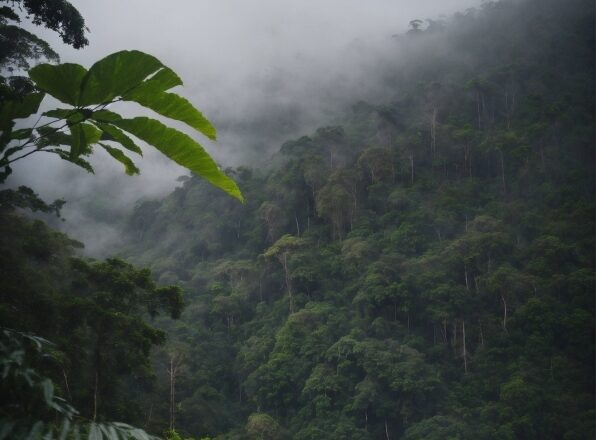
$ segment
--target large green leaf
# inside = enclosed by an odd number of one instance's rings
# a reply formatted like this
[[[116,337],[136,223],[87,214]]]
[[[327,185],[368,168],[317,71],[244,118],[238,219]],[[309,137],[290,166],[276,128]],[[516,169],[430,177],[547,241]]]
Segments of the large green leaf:
[[[71,150],[70,154],[72,158],[75,158],[82,154],[86,154],[90,152],[90,146],[100,140],[102,132],[93,125],[85,123],[77,123],[69,127],[72,135],[71,144]]]
[[[124,95],[123,98],[127,100],[131,100],[151,109],[160,114],[167,117],[184,122],[212,140],[216,140],[216,130],[208,120],[186,99],[175,94],[155,91],[144,85],[141,86]],[[148,80],[147,84],[151,83]]]
[[[58,149],[47,149],[43,151],[57,154],[60,158],[64,160],[72,163],[84,169],[89,173],[94,174],[94,170],[90,163],[80,157],[73,157],[66,151]]]
[[[31,137],[33,132],[33,129],[29,128],[27,129],[22,129],[16,130],[12,132],[10,138],[14,140],[20,140],[27,139]]]
[[[126,93],[139,84],[150,75],[162,68],[161,62],[154,57],[139,51],[120,51],[101,59],[92,66],[82,82],[81,94],[77,105],[83,106],[106,103]]]
[[[37,112],[40,104],[45,94],[43,93],[31,93],[21,99],[4,101],[0,107],[0,130],[3,131],[12,127],[12,120],[21,118],[25,118]]]
[[[142,150],[127,136],[121,130],[114,126],[109,124],[97,122],[97,125],[103,132],[101,140],[112,141],[118,142],[125,148],[138,154],[142,156]]]
[[[78,104],[83,79],[88,72],[82,65],[68,63],[58,65],[42,64],[29,70],[28,75],[35,83],[38,88],[46,92],[62,102],[69,104],[74,106]]]
[[[66,119],[71,118],[74,114],[78,113],[78,110],[72,109],[52,109],[54,110],[47,111],[42,114],[44,116],[52,118],[61,119]]]
[[[126,174],[130,175],[139,174],[139,169],[135,165],[130,158],[129,158],[120,150],[102,143],[98,144],[105,149],[113,158],[120,162],[124,165]]]
[[[139,117],[131,119],[124,119],[114,122],[114,124],[144,141],[154,146],[166,156],[197,174],[232,196],[243,202],[243,197],[235,182],[221,171],[210,156],[206,153],[202,146],[187,135],[164,125],[160,122],[146,117]]]
[[[36,143],[38,148],[43,148],[48,146],[71,145],[72,143],[72,135],[65,133],[65,132],[49,126],[39,127],[37,130],[40,135],[40,137]]]
[[[92,112],[90,116],[90,118],[100,122],[112,122],[116,120],[122,119],[122,116],[114,112],[107,110],[103,109],[105,110],[100,110]]]
[[[88,440],[102,440],[102,435],[101,430],[97,424],[93,422],[93,423],[90,424],[89,429]]]
[[[165,91],[179,85],[183,85],[183,83],[179,76],[172,70],[165,66],[160,70],[153,76],[148,80],[144,82],[148,83],[152,83],[152,87],[156,87],[161,91]]]

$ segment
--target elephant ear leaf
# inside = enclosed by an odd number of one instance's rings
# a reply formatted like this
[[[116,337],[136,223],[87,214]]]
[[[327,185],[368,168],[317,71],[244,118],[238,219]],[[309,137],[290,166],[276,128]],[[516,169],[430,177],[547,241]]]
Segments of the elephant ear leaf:
[[[71,126],[70,125],[71,137],[71,148],[70,155],[72,158],[76,158],[82,154],[89,154],[91,151],[91,145],[99,141],[101,137],[102,132],[93,125],[85,123],[77,123]]]
[[[115,125],[153,146],[169,158],[193,172],[240,201],[244,201],[242,194],[234,181],[223,172],[206,152],[203,147],[187,135],[177,130],[168,127],[158,121],[145,117],[137,117],[132,119],[124,119],[114,122]]]
[[[167,90],[182,85],[182,81],[177,74],[154,57],[139,51],[120,51],[105,57],[97,62],[88,70],[78,64],[40,65],[30,70],[29,74],[38,89],[71,106],[48,111],[42,114],[54,120],[39,127],[11,135],[15,118],[27,116],[37,111],[44,93],[31,94],[25,103],[0,106],[0,152],[4,152],[0,164],[6,164],[4,174],[0,175],[1,182],[10,171],[9,164],[27,155],[11,159],[17,151],[30,144],[36,147],[36,151],[45,149],[92,172],[91,165],[82,158],[92,152],[93,145],[99,143],[115,159],[124,164],[127,174],[137,174],[139,170],[118,146],[138,154],[143,153],[135,141],[135,137],[155,147],[169,158],[203,178],[240,201],[244,201],[242,194],[234,181],[223,172],[201,145],[189,136],[154,119],[143,117],[127,119],[107,109],[109,105],[119,101],[133,101],[163,116],[186,124],[212,140],[216,140],[216,130],[206,117],[186,99]],[[9,149],[5,149],[11,141],[22,139],[26,142]]]
[[[141,83],[149,76],[163,67],[162,63],[154,57],[139,51],[120,51],[101,59],[92,66],[82,81],[80,98],[78,102],[78,106],[86,106],[94,104],[100,104],[109,102],[115,98],[123,95]]]
[[[204,117],[202,113],[198,110],[186,99],[176,94],[170,93],[152,91],[150,87],[142,85],[141,86],[124,95],[123,99],[134,101],[142,105],[151,109],[157,113],[162,115],[185,123],[212,140],[216,140],[216,131],[212,124]],[[149,80],[147,84],[152,83]]]
[[[32,93],[21,99],[4,101],[0,107],[0,130],[3,131],[13,126],[13,119],[25,118],[37,112],[40,104],[44,96],[44,93]]]
[[[116,142],[120,144],[125,148],[142,156],[143,154],[141,148],[138,146],[127,136],[119,129],[111,124],[101,123],[97,123],[98,126],[103,132],[101,139],[107,141],[112,141]]]
[[[126,174],[130,175],[139,174],[140,172],[131,159],[125,155],[122,151],[118,149],[102,143],[98,144],[103,148],[115,159],[124,165],[125,170]]]
[[[166,91],[176,86],[183,85],[183,83],[179,76],[172,70],[165,66],[160,70],[148,80],[144,83],[150,83],[157,90],[162,91]]]
[[[28,73],[30,78],[35,84],[37,88],[49,94],[64,103],[76,106],[79,100],[82,81],[88,71],[82,66],[77,64],[66,63],[58,65],[42,64],[30,69]]]

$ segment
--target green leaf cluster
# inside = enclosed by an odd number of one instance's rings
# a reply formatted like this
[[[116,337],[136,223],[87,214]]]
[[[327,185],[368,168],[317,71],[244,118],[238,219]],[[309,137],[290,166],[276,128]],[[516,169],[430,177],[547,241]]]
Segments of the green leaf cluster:
[[[23,98],[4,102],[0,114],[0,154],[0,165],[4,170],[2,178],[6,178],[11,172],[10,164],[40,150],[52,153],[91,172],[93,168],[86,158],[93,152],[94,145],[101,147],[114,159],[123,165],[126,173],[130,175],[140,172],[125,150],[142,156],[142,150],[137,144],[137,139],[153,146],[167,157],[198,175],[242,202],[243,197],[235,182],[223,172],[201,145],[194,138],[155,119],[143,116],[127,118],[106,109],[112,104],[122,101],[135,102],[167,118],[183,122],[194,130],[212,140],[216,140],[216,129],[188,100],[168,90],[183,84],[178,75],[154,57],[139,51],[120,51],[98,61],[87,70],[81,65],[69,63],[55,65],[41,64],[29,70],[29,77],[40,92],[28,95]],[[53,120],[38,127],[22,130],[14,130],[15,119],[24,118],[36,113],[45,93],[70,106],[47,111],[42,115]]]

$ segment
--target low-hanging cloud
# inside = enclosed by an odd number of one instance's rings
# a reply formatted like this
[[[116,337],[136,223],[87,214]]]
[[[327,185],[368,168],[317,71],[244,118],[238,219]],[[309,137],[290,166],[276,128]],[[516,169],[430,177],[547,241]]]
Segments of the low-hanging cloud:
[[[256,165],[276,149],[284,139],[309,132],[333,119],[342,108],[358,100],[374,101],[384,97],[380,75],[384,67],[398,63],[399,55],[391,36],[406,31],[410,20],[432,18],[479,5],[479,0],[304,0],[297,2],[273,0],[180,0],[173,2],[150,0],[105,0],[98,2],[80,0],[71,2],[81,11],[90,29],[90,46],[80,51],[64,46],[53,32],[31,26],[33,32],[48,40],[61,55],[62,62],[74,62],[87,66],[108,54],[122,49],[138,49],[154,55],[180,75],[185,84],[178,92],[195,104],[219,129],[217,144],[200,140],[222,166]],[[116,224],[120,213],[129,211],[137,199],[164,196],[176,186],[176,177],[187,172],[147,147],[145,157],[137,162],[142,175],[133,177],[125,176],[118,164],[98,152],[92,161],[97,173],[96,178],[50,155],[34,155],[18,164],[9,185],[27,184],[48,199],[63,197],[69,202],[64,209],[64,225],[70,234],[86,242],[90,253],[108,252],[112,240],[118,240]],[[100,211],[110,214],[101,218]]]

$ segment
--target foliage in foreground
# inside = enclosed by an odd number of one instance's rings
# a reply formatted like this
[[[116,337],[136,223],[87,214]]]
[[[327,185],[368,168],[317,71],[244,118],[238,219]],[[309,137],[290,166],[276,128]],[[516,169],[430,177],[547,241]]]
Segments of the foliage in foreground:
[[[52,432],[58,439],[63,432],[86,432],[93,439],[118,433],[121,438],[146,438],[145,432],[125,424],[106,422],[112,420],[138,420],[141,413],[134,397],[153,388],[154,376],[149,357],[151,348],[164,343],[165,333],[150,324],[149,320],[162,313],[177,319],[183,307],[182,294],[179,285],[157,286],[148,269],[138,269],[128,263],[114,258],[103,261],[88,260],[74,256],[74,250],[82,245],[51,229],[39,220],[26,219],[18,212],[25,208],[48,214],[59,213],[60,201],[50,204],[43,203],[31,190],[23,188],[0,191],[0,276],[2,283],[0,294],[0,326],[4,328],[1,359],[3,364],[1,402],[4,433],[9,438]],[[20,331],[8,330],[9,326]]]
[[[158,440],[158,438],[128,424],[116,422],[102,423],[81,419],[77,411],[62,398],[56,395],[53,380],[38,373],[35,364],[54,362],[58,361],[52,353],[55,348],[49,341],[34,335],[0,327],[0,369],[2,373],[0,384],[1,405],[0,414],[0,439],[25,440],[63,440],[67,439],[110,440]]]
[[[191,137],[152,118],[141,116],[128,119],[106,108],[122,100],[135,102],[165,117],[180,121],[212,140],[216,139],[216,131],[209,121],[186,99],[167,90],[183,84],[178,75],[154,57],[138,51],[121,51],[108,56],[97,62],[88,70],[81,65],[69,63],[56,65],[42,64],[30,69],[28,73],[38,91],[3,101],[0,111],[0,167],[4,170],[0,175],[0,183],[12,173],[11,164],[39,152],[54,154],[93,173],[93,168],[85,158],[91,154],[94,146],[102,147],[112,158],[122,163],[127,174],[137,174],[139,170],[123,150],[139,155],[143,152],[130,135],[152,145],[169,158],[241,201],[242,195],[235,182],[222,171],[200,144]],[[36,114],[46,93],[70,107],[46,111],[41,115],[52,120],[29,128],[15,129],[15,120]]]

